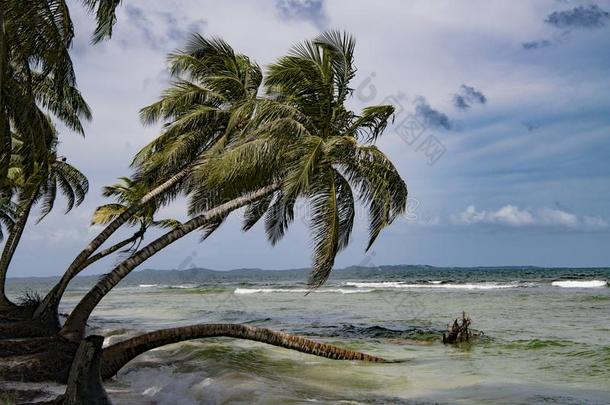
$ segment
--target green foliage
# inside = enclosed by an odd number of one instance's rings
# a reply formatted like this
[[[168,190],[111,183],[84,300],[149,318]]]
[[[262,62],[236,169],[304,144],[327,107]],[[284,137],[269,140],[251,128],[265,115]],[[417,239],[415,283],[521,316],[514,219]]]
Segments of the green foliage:
[[[393,117],[393,106],[369,106],[360,115],[347,109],[345,103],[353,92],[349,85],[355,74],[353,37],[333,31],[295,46],[289,54],[270,66],[264,82],[263,95],[259,95],[259,87],[263,85],[259,67],[244,56],[236,54],[225,41],[194,36],[185,49],[170,55],[170,70],[175,78],[172,87],[164,91],[160,100],[142,110],[141,116],[144,123],[164,122],[163,133],[137,155],[134,164],[139,179],[153,179],[158,184],[170,175],[186,169],[190,174],[174,193],[185,192],[189,197],[189,214],[196,215],[246,193],[272,184],[279,185],[279,191],[246,207],[243,229],[248,230],[263,217],[268,240],[274,245],[281,239],[294,219],[296,201],[306,198],[311,209],[310,222],[314,247],[313,268],[309,282],[314,289],[325,282],[333,266],[336,254],[348,245],[355,216],[355,199],[369,208],[370,217],[368,250],[382,230],[405,210],[407,195],[406,185],[389,159],[373,145]],[[223,222],[224,217],[204,228],[205,238]]]
[[[82,119],[91,119],[91,112],[76,87],[76,80],[72,61],[69,52],[75,34],[68,5],[65,0],[4,0],[0,6],[0,187],[3,191],[12,187],[7,178],[12,154],[14,153],[12,138],[14,133],[18,133],[22,142],[20,153],[23,158],[22,167],[26,176],[33,173],[35,165],[46,159],[47,151],[52,148],[52,126],[46,116],[51,114],[70,129],[78,133],[83,134]],[[83,4],[96,15],[98,24],[93,38],[95,42],[111,35],[119,0],[83,0]]]
[[[288,56],[283,57],[269,67],[264,90],[269,101],[260,102],[262,106],[253,119],[258,138],[273,140],[275,158],[260,162],[259,170],[266,172],[273,166],[273,174],[268,181],[280,181],[281,191],[267,211],[266,228],[269,239],[274,244],[282,237],[293,218],[292,207],[298,198],[309,199],[311,229],[314,246],[313,264],[309,285],[316,288],[325,282],[332,268],[336,254],[348,245],[355,217],[354,194],[370,210],[370,236],[367,250],[371,247],[381,231],[406,209],[407,186],[389,159],[372,144],[384,130],[394,111],[393,106],[369,106],[359,115],[347,109],[345,103],[353,91],[349,85],[356,71],[353,63],[354,39],[347,34],[333,31],[321,35],[314,40],[295,46]],[[251,226],[252,218],[248,218],[247,225]]]
[[[97,22],[97,25],[92,38],[92,42],[96,43],[112,36],[113,28],[116,21],[116,10],[123,0],[82,0],[83,5],[88,8],[89,11],[95,14]]]
[[[150,191],[146,183],[126,177],[121,177],[119,183],[109,186],[103,188],[103,196],[113,198],[118,202],[103,205],[98,207],[94,213],[91,222],[92,225],[104,225],[111,222],[132,206],[136,204]],[[142,241],[145,233],[149,227],[154,226],[162,228],[174,228],[181,223],[173,219],[155,220],[155,215],[160,207],[158,202],[153,200],[146,204],[142,205],[139,209],[127,222],[130,226],[139,226],[139,240]],[[133,246],[138,246],[135,242]]]
[[[13,202],[8,197],[0,195],[0,243],[4,238],[3,228],[10,233],[15,223],[15,218],[17,214],[18,210],[17,205]]]

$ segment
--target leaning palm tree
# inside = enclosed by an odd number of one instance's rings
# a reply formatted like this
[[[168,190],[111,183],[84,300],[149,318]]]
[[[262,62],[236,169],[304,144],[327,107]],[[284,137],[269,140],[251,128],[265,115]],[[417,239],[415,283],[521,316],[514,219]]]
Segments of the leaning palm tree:
[[[235,53],[227,43],[219,39],[207,39],[195,34],[185,49],[169,56],[170,71],[174,77],[173,85],[163,93],[159,101],[141,110],[142,121],[146,124],[164,123],[163,132],[137,154],[133,163],[136,173],[133,179],[146,193],[137,201],[126,201],[124,205],[129,207],[116,216],[105,227],[74,259],[58,283],[45,297],[35,313],[37,320],[56,315],[59,302],[69,282],[85,268],[92,254],[122,226],[127,223],[145,207],[151,204],[161,206],[169,202],[188,187],[191,172],[194,165],[207,154],[220,150],[233,139],[250,116],[262,77],[261,69],[245,55]]]
[[[8,86],[15,91],[10,94],[12,100],[8,104],[26,105],[10,119],[11,141],[10,153],[11,157],[0,192],[2,196],[10,198],[16,195],[21,210],[17,218],[17,225],[5,244],[3,254],[0,260],[0,302],[8,303],[4,295],[5,278],[9,265],[33,206],[47,188],[49,191],[46,202],[52,204],[54,200],[53,190],[64,187],[63,179],[57,180],[57,184],[46,184],[44,179],[53,181],[54,171],[64,169],[69,171],[71,165],[63,166],[57,159],[56,147],[58,143],[57,134],[51,115],[58,119],[62,124],[78,133],[83,133],[81,119],[91,119],[91,113],[80,93],[74,86],[65,84],[61,92],[57,91],[52,77],[41,71],[28,71],[28,75],[35,83],[31,96],[20,93],[23,89],[14,84],[24,75],[23,71],[11,78],[13,86]],[[78,173],[65,172],[66,181],[80,182]],[[66,189],[70,204],[74,204],[74,198],[79,199],[81,190],[76,190],[76,194],[70,192]]]
[[[328,263],[347,242],[353,219],[353,198],[340,196],[357,193],[372,208],[371,242],[404,208],[406,193],[404,182],[386,157],[370,144],[382,131],[391,113],[391,107],[368,108],[360,115],[347,112],[342,105],[349,94],[347,72],[353,71],[350,46],[341,46],[352,41],[346,36],[328,34],[307,45],[322,55],[312,64],[311,59],[294,51],[292,63],[302,65],[301,70],[295,69],[296,76],[314,69],[309,93],[303,92],[301,99],[279,83],[267,82],[267,97],[252,99],[229,112],[227,124],[218,140],[195,157],[182,184],[190,196],[191,220],[177,226],[139,250],[108,273],[76,306],[58,336],[39,339],[27,344],[12,341],[0,343],[0,352],[16,356],[29,355],[30,361],[19,364],[8,361],[0,365],[0,374],[11,378],[50,379],[64,381],[78,344],[82,340],[87,319],[100,300],[132,270],[171,243],[196,230],[212,231],[228,215],[240,207],[247,207],[245,227],[250,227],[264,215],[272,242],[282,235],[293,216],[293,200],[304,197],[313,204],[312,226],[316,244],[311,286],[318,287],[328,270]],[[254,340],[331,358],[362,359],[378,359],[265,329],[234,325],[198,325],[155,332],[111,346],[103,357],[104,375],[109,376],[138,354],[162,345],[188,339],[223,336]],[[144,164],[141,170],[172,175],[176,169],[151,158],[151,165]],[[190,120],[195,114],[186,110],[179,114],[193,131],[205,120]],[[344,175],[346,182],[334,178],[335,172]],[[309,160],[293,149],[308,152]],[[270,80],[276,66],[281,64],[282,60],[270,68]],[[321,237],[323,229],[334,237]],[[319,75],[324,77],[324,86],[320,85]],[[319,150],[312,154],[315,143]],[[152,176],[153,183],[161,180]],[[223,96],[232,94],[224,90]],[[208,115],[203,107],[201,114]]]
[[[195,180],[191,184],[191,212],[193,218],[156,239],[113,269],[90,290],[71,313],[60,333],[67,340],[80,341],[84,335],[85,326],[90,314],[105,295],[136,267],[171,243],[196,230],[214,228],[232,211],[246,206],[258,208],[248,210],[247,227],[251,227],[266,211],[267,231],[272,242],[276,242],[283,234],[293,217],[294,202],[299,198],[309,199],[312,209],[311,225],[314,242],[314,259],[310,280],[311,288],[319,287],[327,278],[332,268],[336,254],[348,244],[354,219],[354,193],[370,208],[370,248],[382,229],[404,211],[407,197],[406,185],[388,158],[371,143],[381,134],[393,112],[392,106],[367,107],[360,116],[348,110],[344,105],[351,92],[348,85],[355,71],[353,64],[353,40],[346,34],[331,32],[295,48],[291,54],[270,67],[266,84],[269,97],[256,102],[256,113],[239,139],[235,139],[222,150],[203,159],[193,172]],[[210,202],[210,189],[220,196]]]
[[[107,225],[127,210],[133,205],[137,204],[148,192],[146,185],[142,183],[127,177],[121,177],[120,182],[104,188],[103,193],[104,197],[114,197],[117,202],[101,205],[95,211],[92,218],[91,225]],[[144,239],[145,232],[151,227],[169,228],[179,225],[179,221],[172,219],[155,220],[155,215],[159,207],[154,200],[140,207],[140,211],[133,215],[127,223],[127,224],[138,228],[136,232],[131,236],[118,242],[111,246],[89,257],[83,265],[83,268],[130,245],[130,247],[123,251],[126,253],[136,251]]]
[[[37,164],[32,175],[26,176],[20,175],[24,171],[18,169],[14,171],[16,178],[12,180],[18,184],[19,194],[18,212],[16,216],[15,226],[13,226],[5,244],[0,260],[0,303],[9,304],[4,293],[5,289],[6,275],[23,233],[33,207],[39,202],[41,207],[41,213],[37,221],[39,222],[50,213],[54,206],[58,192],[61,192],[66,199],[67,203],[66,213],[82,203],[89,187],[87,178],[77,169],[68,163],[64,157],[58,156],[57,151],[57,136],[54,131],[54,141],[44,164]],[[18,134],[14,137],[19,138]]]

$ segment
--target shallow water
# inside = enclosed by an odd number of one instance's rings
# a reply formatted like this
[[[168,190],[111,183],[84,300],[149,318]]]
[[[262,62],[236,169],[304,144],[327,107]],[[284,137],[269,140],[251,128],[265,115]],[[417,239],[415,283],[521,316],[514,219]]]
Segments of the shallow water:
[[[270,280],[258,285],[254,279],[204,285],[135,285],[117,289],[106,298],[94,314],[91,331],[109,336],[106,343],[116,342],[137,332],[201,322],[240,322],[291,332],[384,357],[397,362],[386,364],[372,364],[327,360],[258,343],[224,339],[211,339],[176,344],[144,354],[128,365],[108,387],[117,404],[230,404],[310,403],[331,404],[475,403],[479,404],[520,403],[599,404],[610,403],[610,294],[608,269],[584,270],[465,270],[441,272],[436,269],[429,272],[407,273],[386,279],[375,273],[359,279],[334,279],[320,290],[305,296],[306,286],[300,281]],[[485,336],[473,344],[456,347],[440,344],[441,332],[452,319],[461,315],[464,310],[473,318],[473,327],[484,332]],[[85,291],[73,290],[68,294],[64,310],[68,310]]]

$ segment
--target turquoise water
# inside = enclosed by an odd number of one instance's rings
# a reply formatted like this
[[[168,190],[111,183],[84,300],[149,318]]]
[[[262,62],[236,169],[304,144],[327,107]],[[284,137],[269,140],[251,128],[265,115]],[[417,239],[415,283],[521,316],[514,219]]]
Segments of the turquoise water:
[[[263,284],[245,276],[219,283],[179,284],[130,284],[111,293],[95,313],[91,322],[92,332],[106,334],[108,344],[142,331],[201,322],[236,322],[268,327],[371,353],[395,361],[386,365],[327,360],[257,343],[225,339],[212,339],[176,344],[144,354],[129,364],[109,386],[116,403],[197,404],[302,404],[386,404],[421,403],[528,404],[532,403],[593,404],[610,403],[610,302],[610,269],[410,269],[360,272],[339,274],[320,290],[305,296],[306,287],[300,279],[290,280],[278,274],[277,279],[266,277]],[[464,311],[473,318],[473,327],[484,332],[484,336],[471,345],[445,346],[439,340],[445,326]],[[85,290],[71,290],[62,309],[68,311]]]

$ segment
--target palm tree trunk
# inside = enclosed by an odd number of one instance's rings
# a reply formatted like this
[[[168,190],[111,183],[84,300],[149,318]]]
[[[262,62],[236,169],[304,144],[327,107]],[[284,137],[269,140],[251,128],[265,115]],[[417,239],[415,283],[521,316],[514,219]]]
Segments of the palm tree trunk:
[[[5,72],[7,63],[6,57],[5,18],[5,2],[0,0],[0,190],[4,189],[10,163],[12,144],[9,122],[4,103]]]
[[[41,309],[40,305],[34,313],[33,318],[38,321],[41,322],[51,321],[57,318],[58,314],[58,308],[62,295],[56,285],[47,295],[49,297],[48,304]],[[132,236],[117,243],[109,248],[105,249],[90,257],[82,264],[82,268],[78,270],[79,272],[95,262],[113,253],[135,241],[142,236],[143,232],[139,231]]]
[[[0,258],[0,306],[11,306],[13,305],[6,296],[5,292],[7,272],[24,230],[32,208],[37,197],[38,189],[36,189],[27,201],[26,206],[24,207],[7,240]]]
[[[81,404],[96,405],[112,405],[112,404],[103,386],[100,372],[102,348],[104,337],[92,335],[82,341],[77,351],[70,370],[65,394],[56,399],[54,403],[58,405],[77,405]]]
[[[133,205],[116,218],[99,234],[87,245],[72,262],[60,280],[44,298],[34,314],[34,318],[40,318],[48,314],[57,312],[57,307],[70,281],[80,272],[87,267],[86,262],[89,257],[118,229],[134,215],[139,210],[141,206],[156,199],[181,181],[188,173],[188,168],[175,175],[143,197],[139,202]]]
[[[105,295],[136,267],[161,250],[172,243],[209,222],[255,201],[276,191],[279,187],[275,185],[271,185],[262,188],[254,192],[247,194],[218,206],[201,215],[194,218],[166,233],[149,244],[124,261],[103,277],[79,302],[66,321],[60,333],[65,338],[75,341],[80,341],[84,334],[86,323],[91,313]]]
[[[146,351],[166,345],[192,339],[196,339],[212,337],[230,337],[260,342],[318,356],[339,360],[357,360],[373,362],[386,362],[382,358],[328,344],[321,343],[308,339],[264,328],[235,324],[201,324],[161,330],[141,335],[112,345],[104,349],[102,356],[102,378],[106,379],[112,377],[126,364],[134,358]]]
[[[134,242],[144,235],[142,231],[138,231],[132,235],[132,236],[121,241],[112,246],[109,247],[89,257],[83,264],[83,269],[89,266],[95,262],[109,255]]]

